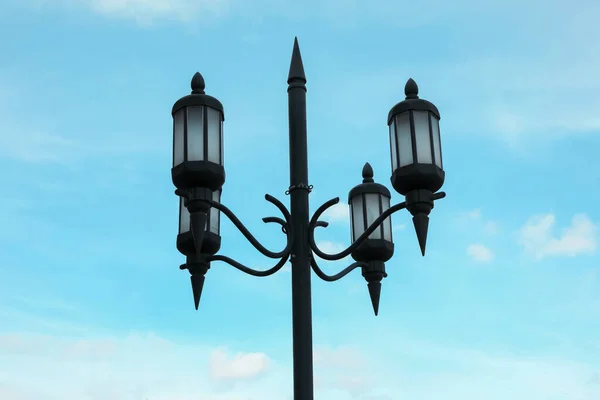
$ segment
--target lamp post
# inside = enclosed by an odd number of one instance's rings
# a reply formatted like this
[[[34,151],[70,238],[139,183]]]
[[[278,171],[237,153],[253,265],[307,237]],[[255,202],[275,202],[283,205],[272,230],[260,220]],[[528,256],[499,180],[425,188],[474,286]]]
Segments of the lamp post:
[[[384,186],[373,181],[373,168],[367,163],[362,170],[363,182],[349,192],[352,245],[337,254],[326,254],[315,245],[314,228],[328,226],[320,217],[326,210],[339,202],[339,197],[322,204],[310,218],[309,211],[309,195],[312,189],[308,179],[306,111],[306,79],[297,39],[295,39],[288,79],[290,184],[286,194],[290,196],[290,211],[277,199],[267,194],[264,198],[279,209],[283,217],[265,217],[263,222],[279,224],[287,239],[286,247],[281,252],[272,252],[264,247],[220,200],[225,174],[223,159],[223,105],[216,99],[204,93],[204,78],[197,72],[191,81],[192,93],[178,100],[171,110],[174,122],[172,179],[180,200],[179,233],[177,237],[177,248],[186,258],[186,263],[179,267],[190,272],[195,306],[197,310],[207,271],[213,262],[222,261],[252,276],[270,276],[291,260],[292,292],[294,400],[313,400],[313,370],[311,284],[311,268],[321,279],[331,282],[340,279],[358,267],[366,281],[374,312],[378,314],[382,278],[387,276],[384,265],[393,255],[391,214],[405,208],[411,213],[421,251],[424,256],[429,216],[436,200],[445,197],[445,192],[438,192],[444,182],[439,131],[439,112],[433,104],[418,97],[418,86],[410,78],[405,87],[406,98],[391,109],[388,119],[392,165],[392,187],[405,198],[404,202],[390,206],[390,191]],[[265,256],[279,260],[271,269],[261,271],[252,269],[227,256],[217,254],[221,243],[219,227],[221,213],[225,214],[255,248]],[[339,260],[350,255],[356,261],[335,275],[327,275],[319,268],[314,255],[326,260]]]

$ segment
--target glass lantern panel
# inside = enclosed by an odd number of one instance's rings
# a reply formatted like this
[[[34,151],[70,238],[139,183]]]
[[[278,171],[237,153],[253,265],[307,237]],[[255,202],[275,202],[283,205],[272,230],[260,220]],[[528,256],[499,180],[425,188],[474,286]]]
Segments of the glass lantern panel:
[[[181,109],[175,113],[173,123],[173,165],[174,167],[180,164],[184,161],[184,117],[185,109]]]
[[[189,212],[185,206],[184,203],[184,199],[180,197],[180,211],[179,218],[180,216],[179,229],[179,234],[185,233],[190,231],[190,216]]]
[[[389,125],[390,137],[391,162],[392,172],[398,168],[397,155],[398,150],[396,142],[396,125],[393,120],[392,123]]]
[[[350,222],[351,238],[352,244],[355,240],[354,233],[354,219],[352,209],[352,203],[351,201],[349,206],[350,212]]]
[[[364,219],[363,206],[363,202],[362,195],[358,195],[352,198],[350,206],[351,206],[352,224],[352,241],[355,242],[365,230]]]
[[[224,138],[223,129],[224,125],[223,120],[223,115],[221,115],[220,128],[220,164],[223,165],[224,165],[224,147],[223,136]]]
[[[187,107],[187,142],[188,148],[187,161],[200,161],[204,160],[204,114],[203,116],[204,107],[197,106]]]
[[[391,217],[390,215],[389,217],[385,219],[382,225],[383,225],[383,239],[390,242],[393,242],[392,237],[392,231],[391,224],[392,226]],[[385,196],[382,196],[382,206],[381,213],[382,213],[390,208],[390,198]]]
[[[412,164],[414,161],[413,157],[409,111],[396,116],[396,136],[399,165],[397,166],[401,167]]]
[[[221,136],[220,132],[221,124],[221,112],[207,106],[207,161],[222,165],[221,162]]]
[[[414,121],[416,150],[417,150],[417,157],[418,163],[427,164],[433,164],[432,156],[432,152],[430,136],[429,121],[428,112],[424,111],[414,111],[413,114]]]
[[[366,205],[365,209],[367,217],[366,220],[365,229],[369,227],[381,214],[379,201],[380,199],[380,194],[376,193],[368,193],[364,195],[365,197]],[[369,239],[382,239],[382,229],[381,224],[374,232],[369,235]]]
[[[434,115],[430,114],[431,123],[432,129],[433,144],[435,163],[439,168],[443,169],[442,159],[441,154],[441,147],[439,127],[439,120]]]
[[[210,232],[211,232],[218,235],[220,234],[220,212],[217,208],[211,207],[210,212]],[[213,201],[218,202],[220,202],[220,191],[214,191],[212,197]]]

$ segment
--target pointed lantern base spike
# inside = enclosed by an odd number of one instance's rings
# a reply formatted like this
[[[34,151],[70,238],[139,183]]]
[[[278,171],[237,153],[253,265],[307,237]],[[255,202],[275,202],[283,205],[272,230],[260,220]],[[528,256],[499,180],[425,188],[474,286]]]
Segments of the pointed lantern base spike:
[[[191,275],[191,280],[193,295],[194,299],[195,309],[198,310],[200,298],[202,293],[204,283],[205,279],[205,276],[201,275]]]
[[[190,226],[197,254],[200,254],[205,230],[206,230],[207,214],[203,212],[195,212],[190,215],[191,226]]]
[[[376,317],[378,314],[379,304],[381,292],[381,282],[372,282],[368,283],[368,288],[370,297],[375,315]]]
[[[418,214],[413,217],[413,222],[418,241],[421,251],[421,252],[424,257],[426,246],[428,229],[429,217],[424,214]]]

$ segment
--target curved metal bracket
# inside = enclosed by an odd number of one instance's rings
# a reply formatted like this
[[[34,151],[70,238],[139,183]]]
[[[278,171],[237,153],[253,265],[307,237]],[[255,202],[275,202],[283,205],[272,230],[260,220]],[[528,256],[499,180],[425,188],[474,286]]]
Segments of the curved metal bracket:
[[[319,207],[315,212],[309,223],[309,241],[311,248],[316,255],[321,258],[327,260],[339,260],[349,255],[365,241],[383,222],[387,218],[394,213],[407,207],[407,202],[402,202],[397,204],[384,211],[347,249],[335,254],[326,254],[317,247],[314,237],[314,229],[318,226],[323,226],[318,223],[318,219],[326,210],[339,202],[339,196],[328,201]],[[436,200],[445,197],[445,192],[439,192],[432,195],[432,200]]]
[[[263,218],[264,223],[274,222],[279,223],[287,237],[286,247],[281,252],[273,252],[265,248],[249,231],[245,226],[235,215],[232,211],[222,204],[214,201],[209,201],[210,205],[225,214],[251,244],[260,252],[267,257],[276,259],[285,257],[289,255],[293,241],[293,230],[286,229],[290,224],[291,217],[289,212],[285,206],[277,199],[270,195],[266,194],[265,199],[275,205],[280,210],[286,221],[276,217],[269,217]],[[227,262],[229,261],[221,260]]]
[[[318,265],[314,257],[312,257],[310,263],[312,268],[318,277],[325,281],[329,282],[333,282],[338,280],[342,278],[358,267],[368,267],[368,263],[359,262],[355,262],[350,265],[338,273],[333,275],[328,275],[323,272]]]
[[[281,228],[283,233],[287,233],[287,228],[288,228],[287,224],[283,219],[276,217],[265,217],[261,220],[266,223],[277,223],[281,225]],[[330,224],[329,223],[324,221],[317,221],[316,226],[317,227],[326,227]]]
[[[250,268],[236,261],[231,258],[226,256],[218,255],[208,256],[207,259],[209,261],[221,261],[226,263],[241,271],[250,275],[260,277],[264,277],[269,276],[275,273],[281,269],[289,259],[289,252],[285,256],[280,259],[275,266],[267,270],[261,271]]]
[[[287,234],[287,225],[286,221],[280,218],[276,217],[265,217],[262,219],[264,223],[279,223],[277,224],[281,225],[281,229],[284,234]]]

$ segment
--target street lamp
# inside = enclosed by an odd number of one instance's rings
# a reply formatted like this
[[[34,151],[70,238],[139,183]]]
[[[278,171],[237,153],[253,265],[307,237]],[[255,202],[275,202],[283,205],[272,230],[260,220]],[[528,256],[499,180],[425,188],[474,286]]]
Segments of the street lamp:
[[[373,181],[373,168],[367,163],[362,170],[363,182],[352,189],[348,197],[351,219],[351,246],[336,254],[326,254],[315,244],[314,231],[317,227],[327,227],[328,223],[318,219],[326,210],[339,202],[339,198],[332,199],[320,206],[310,218],[309,213],[309,195],[313,187],[308,182],[306,106],[306,79],[298,43],[295,39],[288,78],[290,185],[286,193],[291,198],[289,211],[279,200],[267,194],[264,198],[279,209],[283,217],[265,217],[263,222],[279,224],[287,239],[285,248],[279,252],[269,251],[254,237],[232,211],[219,201],[225,178],[223,159],[223,106],[218,100],[205,94],[205,81],[198,72],[191,81],[192,93],[177,101],[172,110],[174,127],[172,179],[180,200],[179,233],[177,237],[177,248],[186,258],[186,263],[179,267],[190,271],[195,305],[197,310],[206,274],[212,262],[222,261],[252,276],[269,276],[278,271],[290,258],[292,279],[294,400],[313,400],[313,373],[311,283],[311,269],[322,279],[329,282],[338,280],[359,267],[367,283],[374,312],[378,314],[382,278],[386,278],[385,263],[394,255],[391,215],[404,208],[411,213],[421,251],[424,256],[429,216],[436,200],[445,197],[445,193],[439,191],[444,181],[439,130],[439,111],[432,103],[418,98],[418,87],[411,78],[405,86],[406,99],[393,107],[388,116],[392,165],[392,185],[397,192],[405,196],[405,201],[390,207],[391,194],[386,187]],[[224,214],[259,252],[268,257],[278,260],[272,268],[260,271],[252,269],[229,257],[217,254],[220,247],[220,214]],[[327,275],[319,268],[314,255],[326,260],[340,260],[349,255],[356,261],[335,275]]]

